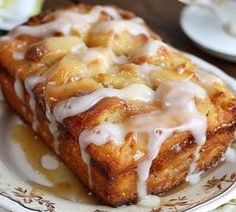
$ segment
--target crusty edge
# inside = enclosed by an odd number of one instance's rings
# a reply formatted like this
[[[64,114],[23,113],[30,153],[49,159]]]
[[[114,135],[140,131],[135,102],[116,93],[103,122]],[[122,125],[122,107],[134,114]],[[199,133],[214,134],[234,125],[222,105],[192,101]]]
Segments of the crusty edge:
[[[114,185],[116,185],[118,179],[122,180],[122,176],[127,176],[128,172],[134,183],[136,182],[136,174],[135,167],[127,167],[127,170],[114,176],[110,176],[107,170],[95,161],[92,160],[91,167],[92,165],[92,173],[94,181],[100,178],[106,182],[108,186],[95,186],[93,191],[101,201],[112,206],[115,206],[137,202],[136,185],[133,185],[133,191],[123,198],[117,193],[113,196],[111,189],[115,190]],[[181,142],[182,151],[188,151],[187,162],[177,179],[171,179],[169,184],[164,186],[159,182],[153,184],[156,173],[155,171],[160,169],[158,167],[165,163],[161,160],[169,159],[166,155],[174,154],[172,150],[167,151],[160,154],[158,159],[154,160],[150,173],[148,184],[149,193],[158,194],[168,191],[183,181],[187,175],[187,171],[192,159],[192,154],[196,145],[191,135],[187,135],[185,140]],[[30,112],[29,106],[26,100],[24,106],[22,106],[22,102],[16,96],[13,85],[15,79],[2,69],[0,72],[0,82],[2,86],[3,94],[10,105],[21,117],[25,121],[30,125],[32,121],[32,115]],[[217,139],[218,136],[227,134],[228,138],[222,143],[222,140],[218,153],[205,163],[199,162],[198,164],[199,170],[206,170],[218,163],[232,139],[236,126],[236,122],[228,123],[223,126],[219,127],[213,132],[208,132],[207,137],[207,141],[202,151],[201,156],[202,158],[204,156],[204,152],[209,146],[208,142],[212,139]],[[85,163],[80,169],[77,169],[76,164],[72,164],[66,152],[61,152],[60,155],[69,167],[80,177],[84,184],[88,186],[87,173],[82,177],[80,173],[81,171],[86,172],[87,170]],[[40,129],[48,133],[43,133],[38,132],[40,136],[44,139],[49,146],[53,147],[52,140],[53,140],[48,129],[45,129],[45,126],[41,126]],[[43,108],[37,103],[37,111],[45,117]],[[74,138],[74,145],[79,146],[77,141]],[[66,145],[67,141],[63,140],[61,145]],[[77,154],[80,154],[79,148],[77,148]],[[236,113],[234,112],[234,118]],[[206,153],[204,157],[207,157]],[[27,110],[24,109],[26,106]],[[106,194],[106,196],[102,195]]]

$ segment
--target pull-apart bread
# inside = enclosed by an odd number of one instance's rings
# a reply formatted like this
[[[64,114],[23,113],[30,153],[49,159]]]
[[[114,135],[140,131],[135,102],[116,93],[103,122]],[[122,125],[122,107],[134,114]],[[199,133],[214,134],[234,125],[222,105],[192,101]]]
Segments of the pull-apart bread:
[[[157,201],[157,195],[167,191],[184,181],[195,183],[203,171],[214,165],[222,158],[234,136],[236,116],[236,101],[233,94],[220,79],[202,70],[196,65],[185,54],[162,42],[159,36],[149,29],[142,19],[127,11],[111,6],[91,6],[80,4],[63,10],[58,10],[32,18],[25,24],[16,28],[0,40],[0,76],[1,88],[6,100],[11,106],[55,151],[78,177],[103,203],[113,206],[140,202],[145,204],[151,199]]]

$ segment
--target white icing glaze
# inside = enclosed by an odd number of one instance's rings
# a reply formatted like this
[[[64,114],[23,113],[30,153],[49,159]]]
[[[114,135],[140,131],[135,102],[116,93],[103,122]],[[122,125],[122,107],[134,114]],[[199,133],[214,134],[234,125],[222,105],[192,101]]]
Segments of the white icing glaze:
[[[45,81],[45,76],[30,76],[26,78],[24,82],[25,88],[27,92],[29,95],[29,105],[31,110],[33,114],[33,119],[32,128],[36,131],[39,124],[37,119],[36,110],[35,112],[36,103],[35,96],[33,92],[33,90],[37,84],[41,83]],[[54,149],[56,153],[59,153],[59,142],[57,138],[58,138],[59,134],[57,124],[55,119],[53,115],[50,110],[49,106],[47,104],[46,107],[46,116],[49,122],[49,129],[53,136],[54,140]],[[22,101],[24,101],[24,90],[23,85],[21,81],[17,79],[14,83],[14,86],[15,92],[18,98]]]
[[[125,31],[135,36],[142,35],[142,34],[148,37],[150,37],[150,33],[147,27],[142,23],[139,22],[141,21],[136,21],[140,19],[136,19],[122,20],[112,20],[96,24],[92,30],[93,34],[94,33],[113,32],[118,34],[123,32]]]
[[[155,114],[143,115],[134,117],[130,126],[136,131],[140,130],[148,133],[149,137],[148,146],[148,153],[145,160],[138,165],[137,172],[139,180],[137,185],[139,198],[142,199],[148,195],[146,185],[150,170],[152,162],[157,156],[163,142],[176,132],[190,131],[194,137],[196,142],[201,146],[205,141],[206,137],[205,137],[207,121],[205,116],[199,114],[195,106],[194,97],[201,98],[206,98],[206,93],[202,88],[196,84],[189,82],[180,82],[166,81],[168,82],[161,83],[156,93],[156,98],[164,103],[164,111]],[[198,154],[200,150],[196,150],[196,154]]]
[[[86,149],[89,144],[94,144],[99,146],[104,144],[110,141],[114,141],[112,142],[117,145],[121,145],[122,144],[124,140],[125,132],[124,128],[122,125],[109,123],[104,123],[92,129],[85,130],[80,134],[79,139],[81,154],[83,161],[87,164],[88,168],[89,184],[91,189],[92,185],[91,173],[90,164],[90,156],[86,153]]]
[[[82,132],[79,138],[79,142],[81,147],[81,152],[83,159],[88,165],[88,170],[90,160],[88,155],[85,151],[87,146],[91,143],[98,145],[103,145],[107,142],[112,140],[117,144],[122,144],[127,133],[132,131],[137,135],[142,132],[147,133],[148,135],[148,146],[147,148],[148,152],[144,161],[138,164],[137,171],[138,178],[137,187],[139,198],[142,200],[148,197],[146,182],[149,176],[149,172],[153,161],[157,156],[162,144],[172,135],[177,132],[181,132],[190,131],[194,137],[198,147],[193,158],[196,158],[190,166],[194,167],[198,157],[201,147],[204,143],[206,138],[205,133],[206,135],[207,120],[205,116],[198,113],[195,103],[194,98],[205,98],[206,96],[205,90],[196,84],[191,82],[171,81],[165,81],[167,82],[162,82],[156,92],[156,101],[162,101],[164,107],[162,111],[155,112],[147,114],[138,115],[130,118],[125,126],[128,126],[125,128],[120,124],[112,124],[112,128],[109,124],[100,125],[91,130],[86,130]],[[193,167],[190,174],[193,174],[195,170]],[[91,184],[90,169],[88,171]]]
[[[156,92],[157,97],[158,99],[163,101],[170,107],[172,106],[173,111],[177,109],[177,107],[180,107],[180,109],[185,109],[185,107],[189,107],[186,104],[183,108],[183,102],[187,102],[186,100],[190,98],[197,97],[201,99],[203,99],[207,97],[206,91],[201,87],[199,85],[189,81],[166,81],[162,83],[161,83]]]
[[[199,172],[200,173],[195,173],[195,171],[198,159],[200,158],[200,151],[204,143],[203,144],[199,144],[196,149],[193,157],[193,161],[190,166],[188,173],[186,177],[186,182],[189,182],[191,184],[195,184],[199,182],[200,181],[200,177],[201,173]]]
[[[20,26],[16,28],[9,34],[13,37],[16,37],[22,34],[25,34],[30,35],[36,37],[47,37],[54,34],[55,32],[59,32],[65,35],[69,35],[71,32],[72,25],[73,26],[77,28],[84,28],[85,31],[88,28],[87,23],[83,22],[82,20],[80,24],[77,24],[78,17],[79,18],[83,18],[77,14],[73,12],[65,12],[61,14],[55,19],[55,20],[48,23],[35,26]]]
[[[30,77],[26,78],[24,82],[27,93],[28,91],[29,97],[29,105],[31,110],[33,114],[33,122],[32,127],[36,132],[38,125],[38,124],[36,112],[35,110],[36,104],[35,96],[33,92],[34,87],[38,84],[44,81],[45,79],[44,77],[40,76],[28,76]]]
[[[163,47],[167,48],[168,46],[166,44],[159,40],[151,40],[149,41],[143,46],[139,49],[131,56],[133,60],[134,59],[138,57],[147,56],[151,57],[155,55],[160,49],[161,48]]]
[[[188,100],[189,96],[180,96],[176,92],[178,92],[181,94],[181,92],[187,92],[193,99],[194,95],[198,97],[199,98],[205,98],[206,96],[206,92],[199,86],[190,82],[186,82],[185,81],[184,86],[179,87],[179,88],[175,86],[176,87],[176,91],[168,95],[170,96],[166,98],[166,103],[173,106],[173,111],[180,113],[182,117],[187,112],[181,110],[185,109],[183,110],[190,110],[188,111],[192,113],[192,121],[190,121],[190,125],[192,125],[189,130],[190,130],[195,138],[195,143],[196,141],[198,145],[195,151],[194,155],[193,162],[190,167],[188,175],[185,181],[189,181],[189,180],[194,172],[196,167],[196,163],[199,158],[200,154],[199,155],[200,150],[206,139],[205,135],[206,127],[206,118],[205,116],[197,115],[195,114],[198,114],[194,103],[190,101],[190,103]],[[167,91],[163,89],[164,90],[158,89],[160,91],[160,95],[164,94],[164,96]],[[204,137],[200,132],[204,131]],[[179,98],[177,102],[176,103],[176,98]],[[184,102],[186,103],[184,108]]]
[[[56,32],[59,32],[65,35],[69,35],[71,34],[71,30],[72,28],[80,30],[78,31],[82,33],[83,33],[89,29],[90,26],[98,20],[101,14],[101,12],[105,12],[106,13],[110,16],[115,19],[119,19],[121,18],[119,14],[115,9],[111,7],[106,7],[96,6],[87,13],[78,13],[70,11],[58,12],[56,16],[55,20],[51,21],[51,22],[35,26],[20,26],[16,28],[10,34],[11,37],[16,37],[22,34],[26,34],[31,35],[37,37],[37,36],[44,37],[50,36]]]
[[[180,126],[171,128],[164,127],[156,127],[156,128],[149,131],[149,138],[148,149],[149,151],[147,156],[145,160],[138,165],[137,172],[139,178],[137,186],[138,186],[138,190],[139,198],[141,199],[146,197],[147,195],[147,189],[146,185],[149,174],[149,171],[151,167],[152,163],[152,161],[156,158],[163,143],[164,142],[175,133],[178,132],[190,131],[192,134],[196,136],[195,139],[201,138],[201,142],[205,139],[204,134],[205,136],[205,128],[206,124],[203,117],[197,117],[196,119],[192,118],[193,119],[188,122],[188,120]],[[196,121],[202,125],[195,124],[195,120]],[[199,128],[199,132],[195,131],[197,126],[198,130]],[[171,117],[170,115],[170,118],[178,118],[176,117]],[[141,118],[139,121],[142,122]]]
[[[59,133],[57,123],[52,113],[51,112],[50,108],[46,103],[46,116],[49,122],[49,129],[50,131],[53,136],[53,146],[56,153],[59,154],[59,146],[60,144],[58,139]]]
[[[59,161],[54,157],[50,155],[46,154],[47,155],[43,155],[40,160],[41,164],[42,167],[49,170],[54,170],[58,168],[59,166]]]
[[[195,185],[196,184],[201,180],[201,176],[203,173],[204,172],[199,172],[197,173],[193,173],[188,175],[186,179],[186,181],[190,183],[191,185]]]
[[[57,104],[54,108],[54,109],[53,113],[57,121],[61,122],[66,118],[71,117],[78,114],[83,112],[86,111],[92,107],[98,102],[104,98],[111,97],[116,97],[127,100],[138,100],[146,102],[150,102],[153,101],[154,97],[154,91],[147,86],[146,86],[142,84],[132,84],[122,89],[105,88],[98,90],[95,91],[87,95],[82,96],[78,97],[72,97],[67,100],[62,101]]]
[[[23,83],[20,81],[22,80],[16,79],[14,83],[14,89],[17,97],[22,101],[24,101],[24,92]]]

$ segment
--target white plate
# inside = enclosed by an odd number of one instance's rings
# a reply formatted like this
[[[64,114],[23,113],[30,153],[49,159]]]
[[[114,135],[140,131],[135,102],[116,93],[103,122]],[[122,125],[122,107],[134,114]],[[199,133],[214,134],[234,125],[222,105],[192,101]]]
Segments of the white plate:
[[[190,5],[185,7],[182,11],[181,15],[180,22],[181,27],[186,35],[196,44],[204,50],[213,55],[230,61],[236,61],[236,36],[231,35],[224,30],[221,26],[218,17],[212,12],[208,9],[197,5]]]
[[[13,128],[17,122],[19,124],[19,119],[8,110],[6,105],[0,101],[0,205],[3,207],[12,211],[18,211],[22,212],[27,211],[62,212],[66,211],[75,212],[84,211],[82,212],[91,211],[95,212],[120,211],[150,211],[154,212],[161,211],[207,211],[215,208],[236,197],[236,161],[232,162],[223,162],[218,166],[209,172],[206,173],[199,183],[193,186],[189,185],[178,189],[161,198],[161,206],[154,208],[144,208],[135,205],[116,208],[111,208],[106,206],[70,201],[57,197],[52,194],[36,190],[28,180],[43,184],[47,183],[45,177],[38,174],[34,171],[30,165],[26,162],[24,153],[20,147],[13,141],[12,134]],[[228,76],[223,72],[217,68],[198,58],[191,56],[193,61],[203,68],[221,77],[225,82],[230,84],[231,88],[236,91],[235,87],[236,83],[234,79]]]

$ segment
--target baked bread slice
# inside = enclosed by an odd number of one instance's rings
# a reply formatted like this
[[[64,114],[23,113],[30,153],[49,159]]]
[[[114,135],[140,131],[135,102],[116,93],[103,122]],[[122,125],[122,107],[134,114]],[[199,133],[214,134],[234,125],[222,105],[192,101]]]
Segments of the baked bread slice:
[[[157,197],[153,196],[168,191],[185,180],[191,183],[196,182],[202,172],[218,162],[224,154],[234,136],[236,116],[236,101],[233,94],[220,79],[200,69],[183,53],[164,43],[159,36],[149,29],[142,19],[130,12],[111,6],[94,6],[81,4],[62,10],[58,10],[32,18],[25,24],[16,28],[0,41],[0,82],[3,95],[12,108],[32,127],[80,179],[104,204],[115,206],[139,202],[146,205],[151,198],[157,201]]]

